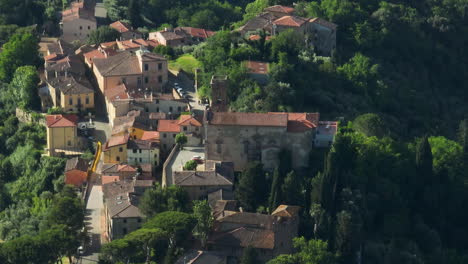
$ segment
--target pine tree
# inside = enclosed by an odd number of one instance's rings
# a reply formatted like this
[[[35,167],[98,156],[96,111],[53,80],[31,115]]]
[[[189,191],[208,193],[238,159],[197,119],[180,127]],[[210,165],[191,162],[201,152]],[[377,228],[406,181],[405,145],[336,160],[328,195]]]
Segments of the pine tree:
[[[276,209],[279,204],[281,200],[281,182],[282,180],[278,168],[276,168],[273,173],[273,178],[269,199],[269,204],[270,210],[271,212]]]

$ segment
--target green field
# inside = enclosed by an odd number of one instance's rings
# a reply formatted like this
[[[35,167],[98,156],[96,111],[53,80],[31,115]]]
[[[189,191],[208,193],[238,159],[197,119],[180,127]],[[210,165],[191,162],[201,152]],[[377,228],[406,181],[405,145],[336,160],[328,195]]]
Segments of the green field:
[[[193,75],[196,68],[201,66],[200,62],[196,59],[190,54],[184,54],[175,60],[171,60],[169,63],[169,69],[178,71],[182,70],[191,75]]]

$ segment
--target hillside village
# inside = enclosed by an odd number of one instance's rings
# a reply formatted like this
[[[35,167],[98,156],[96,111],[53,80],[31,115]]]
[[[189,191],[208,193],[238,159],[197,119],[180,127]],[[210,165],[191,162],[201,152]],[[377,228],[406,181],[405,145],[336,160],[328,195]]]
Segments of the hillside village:
[[[109,25],[120,33],[120,38],[111,42],[82,46],[76,50],[70,47],[72,41],[86,41],[90,31],[97,27],[93,6],[86,1],[74,3],[62,13],[62,37],[56,40],[43,40],[44,82],[49,92],[42,101],[42,109],[57,108],[64,110],[61,114],[46,115],[47,137],[47,155],[68,158],[65,170],[65,183],[72,185],[81,192],[90,207],[96,195],[105,201],[92,217],[103,217],[106,221],[91,219],[101,226],[93,226],[92,232],[100,235],[99,244],[118,239],[140,228],[146,217],[139,208],[139,201],[146,189],[151,188],[157,183],[164,187],[175,185],[182,188],[188,195],[190,201],[208,199],[215,222],[208,238],[208,251],[194,246],[195,253],[182,257],[191,263],[223,263],[240,258],[246,246],[260,250],[259,260],[267,261],[279,255],[293,253],[292,240],[298,233],[300,207],[295,205],[280,205],[270,214],[243,211],[235,199],[236,175],[246,169],[249,163],[259,161],[267,171],[273,171],[279,162],[280,152],[290,151],[293,169],[300,170],[308,166],[309,154],[316,148],[330,148],[338,127],[338,121],[322,121],[319,113],[242,113],[229,111],[227,99],[228,83],[227,76],[211,76],[212,99],[203,105],[197,95],[193,80],[177,76],[185,74],[168,70],[168,60],[163,56],[150,51],[160,45],[172,47],[197,44],[217,33],[208,30],[185,27],[150,32],[147,38],[124,22],[118,21]],[[336,25],[321,19],[307,19],[295,16],[293,8],[277,5],[265,9],[263,13],[249,21],[237,30],[253,39],[259,36],[251,33],[263,29],[272,37],[284,30],[291,29],[314,37],[309,40],[325,55],[330,55],[336,44]],[[86,160],[80,157],[91,144],[98,144],[94,160]],[[248,68],[260,75],[267,75],[266,71],[258,70],[264,62],[250,62]],[[197,162],[192,169],[185,165],[191,162]],[[97,120],[103,120],[100,128],[96,125]],[[210,257],[210,261],[198,260]]]
[[[285,264],[442,263],[453,264],[468,263],[466,214],[468,207],[468,136],[466,68],[467,4],[461,0],[446,1],[270,0],[0,0],[0,264],[57,264],[143,264]]]

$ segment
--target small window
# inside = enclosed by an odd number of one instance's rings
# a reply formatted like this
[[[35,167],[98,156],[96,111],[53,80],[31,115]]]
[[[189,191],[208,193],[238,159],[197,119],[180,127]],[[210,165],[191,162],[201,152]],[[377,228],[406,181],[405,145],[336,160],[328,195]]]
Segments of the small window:
[[[69,146],[71,146],[71,141],[69,139],[67,142],[68,147]]]
[[[184,131],[187,131],[187,127],[185,125],[183,128]]]
[[[122,232],[124,235],[127,234],[127,228],[123,228],[122,231]]]
[[[119,147],[119,152],[123,152],[123,148],[121,147]]]
[[[141,219],[139,217],[137,220],[138,223],[141,223]]]
[[[167,145],[165,144],[163,144],[163,148],[166,149],[167,149]]]
[[[137,150],[135,149],[133,149],[133,153],[137,153]]]
[[[120,157],[118,155],[116,158],[116,161],[120,162]]]
[[[140,155],[142,152],[142,150],[140,148],[139,151]]]
[[[179,105],[178,109],[178,112],[181,112],[181,107]]]
[[[123,223],[127,223],[127,220],[125,219],[123,219]]]
[[[195,131],[199,131],[199,128],[197,127],[196,126]]]
[[[147,77],[145,77],[144,80],[145,80],[145,84],[147,84],[149,82],[149,78]]]
[[[158,65],[158,69],[161,70],[162,70],[162,63],[159,63]]]
[[[158,156],[157,155],[156,153],[154,156],[154,157],[156,160]]]
[[[122,83],[125,84],[126,84],[126,78],[122,78]]]
[[[140,164],[142,162],[142,158],[139,158]]]
[[[167,134],[163,134],[163,138],[166,138],[167,136]]]
[[[159,99],[156,99],[156,104],[159,104]]]
[[[82,30],[82,26],[79,26],[79,29]]]
[[[172,112],[173,111],[173,107],[171,107],[173,106],[169,107],[169,111]]]
[[[144,70],[147,71],[148,71],[149,67],[149,65],[147,64],[144,65]]]
[[[137,80],[137,84],[140,88],[141,84],[141,77],[138,77]]]
[[[78,98],[77,102],[77,106],[81,106],[81,98]]]
[[[161,83],[162,83],[163,79],[162,76],[158,76],[158,82]]]
[[[69,105],[73,105],[73,98],[70,97],[69,100]]]
[[[90,28],[92,27],[88,26],[88,30],[92,29]]]
[[[173,136],[174,139],[176,136],[176,134],[171,135]]]
[[[86,97],[85,100],[85,104],[87,104],[87,106],[90,102],[89,97]]]
[[[137,139],[136,135],[134,135],[133,138],[135,141]]]
[[[159,112],[159,107],[157,107],[156,110],[156,112]]]

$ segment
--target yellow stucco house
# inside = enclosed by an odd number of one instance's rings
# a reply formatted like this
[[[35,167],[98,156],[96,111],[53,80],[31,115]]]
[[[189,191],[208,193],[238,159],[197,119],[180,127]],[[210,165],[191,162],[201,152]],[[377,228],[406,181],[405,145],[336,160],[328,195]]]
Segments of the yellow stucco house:
[[[62,153],[66,153],[70,151],[75,151],[79,147],[79,143],[77,135],[77,125],[78,117],[75,115],[46,115],[47,137],[47,155],[52,156],[58,156]]]
[[[104,159],[104,163],[109,163],[114,164],[123,163],[127,162],[127,144],[129,139],[129,135],[128,134],[124,135],[113,136],[108,140],[104,146],[103,151]]]
[[[73,77],[59,77],[48,81],[49,90],[55,107],[61,107],[64,111],[69,112],[83,112],[87,110],[95,108],[94,101],[94,89],[87,88],[92,86],[86,81],[78,81]]]

